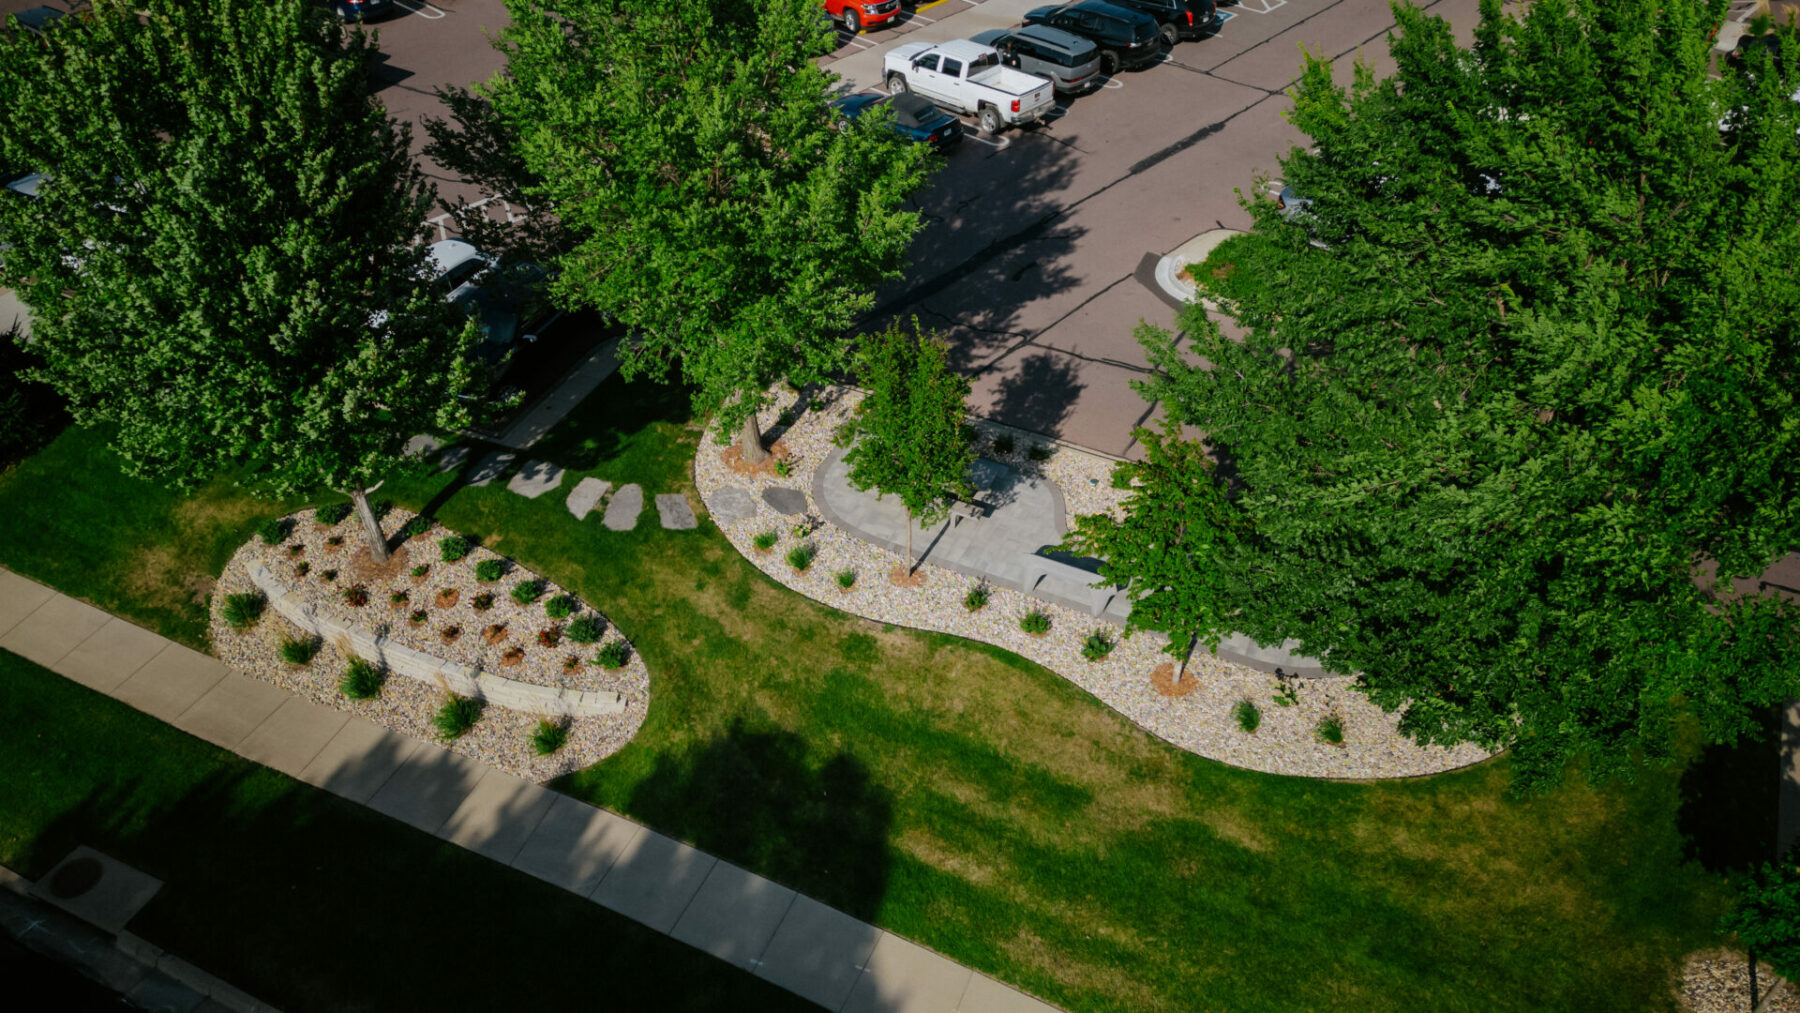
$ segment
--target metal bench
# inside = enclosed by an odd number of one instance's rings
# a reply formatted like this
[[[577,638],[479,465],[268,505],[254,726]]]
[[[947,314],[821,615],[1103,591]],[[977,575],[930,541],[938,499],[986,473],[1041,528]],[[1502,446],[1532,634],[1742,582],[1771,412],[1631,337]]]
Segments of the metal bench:
[[[949,511],[952,527],[959,525],[963,520],[979,520],[988,516],[992,513],[992,507],[975,500],[950,499],[949,504]]]

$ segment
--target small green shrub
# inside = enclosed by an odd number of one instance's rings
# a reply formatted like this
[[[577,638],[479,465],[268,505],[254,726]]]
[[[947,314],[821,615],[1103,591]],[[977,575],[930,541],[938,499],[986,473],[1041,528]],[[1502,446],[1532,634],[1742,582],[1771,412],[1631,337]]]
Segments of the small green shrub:
[[[400,530],[401,537],[405,539],[412,539],[423,535],[429,530],[431,523],[429,519],[421,515],[416,515],[405,524]]]
[[[478,580],[489,583],[499,580],[504,574],[506,570],[506,565],[503,560],[490,558],[480,561],[475,568],[475,574]]]
[[[280,657],[289,665],[299,666],[308,664],[316,654],[319,646],[317,641],[311,637],[284,637],[279,646]]]
[[[411,568],[410,572],[410,576],[415,579],[421,579],[429,573],[430,568],[429,564],[420,564]]]
[[[520,605],[527,605],[537,600],[543,593],[543,582],[535,579],[527,579],[519,582],[512,587],[510,594],[513,600]]]
[[[221,610],[222,617],[233,629],[244,629],[254,624],[261,616],[266,606],[266,599],[261,592],[248,592],[228,595]]]
[[[339,535],[332,535],[327,540],[327,545],[334,549],[341,547],[345,540],[343,536]]]
[[[1254,733],[1260,725],[1260,710],[1251,700],[1243,699],[1236,704],[1233,711],[1236,722],[1242,731],[1246,733]]]
[[[856,570],[850,569],[838,571],[834,576],[834,579],[840,588],[844,590],[849,590],[855,585],[857,578]]]
[[[471,547],[467,539],[459,535],[450,535],[438,540],[442,562],[456,562],[469,554]]]
[[[374,698],[380,694],[384,680],[383,673],[372,663],[359,657],[353,657],[339,683],[339,688],[343,695],[351,699],[361,700]]]
[[[773,468],[779,477],[789,477],[792,473],[794,466],[792,460],[786,457],[777,458]]]
[[[335,526],[347,518],[353,509],[352,504],[348,502],[339,502],[317,508],[314,513],[314,518],[317,523],[328,526]]]
[[[287,538],[291,528],[290,522],[284,518],[276,518],[266,522],[259,527],[258,534],[266,546],[275,546],[281,544]]]
[[[473,598],[471,603],[474,609],[478,611],[486,611],[491,609],[494,603],[494,595],[490,593],[484,592],[477,595]]]
[[[567,742],[569,730],[565,723],[544,719],[538,722],[531,737],[531,741],[534,751],[541,756],[553,755]]]
[[[567,625],[566,634],[570,641],[580,644],[590,644],[598,642],[604,631],[604,624],[593,615],[584,614],[575,618]]]
[[[415,625],[420,625],[427,621],[429,617],[429,612],[425,609],[415,609],[409,615],[409,622]]]
[[[1035,462],[1042,462],[1047,460],[1051,457],[1051,452],[1049,448],[1042,444],[1034,443],[1028,448],[1027,455],[1029,459]]]
[[[327,582],[334,582],[338,575],[337,569],[327,569],[321,572],[322,578]]]
[[[409,599],[409,594],[404,590],[395,591],[390,594],[390,603],[395,606],[400,606],[406,604]]]
[[[1344,741],[1344,730],[1341,718],[1336,714],[1329,714],[1318,723],[1316,730],[1319,740],[1332,745],[1342,745]]]
[[[794,547],[787,553],[786,558],[790,565],[797,571],[803,572],[809,568],[816,555],[816,550],[812,545],[803,544]]]
[[[778,543],[780,536],[778,532],[770,530],[757,534],[752,540],[752,544],[757,550],[765,552],[769,551]]]
[[[1115,646],[1113,641],[1105,632],[1096,630],[1092,632],[1085,638],[1081,649],[1082,657],[1091,662],[1097,662],[1108,656]]]
[[[560,626],[553,625],[539,630],[537,634],[537,640],[540,645],[549,648],[557,646],[561,641],[563,631]]]
[[[366,606],[370,599],[369,590],[363,585],[356,585],[345,589],[341,593],[343,601],[352,607],[360,608]]]
[[[1014,437],[1009,434],[1003,434],[994,438],[991,445],[996,454],[1007,455],[1013,452],[1015,445]]]
[[[1048,633],[1052,624],[1048,614],[1038,610],[1034,610],[1024,615],[1020,620],[1019,627],[1023,632],[1035,635],[1042,635]]]
[[[453,740],[465,734],[481,717],[484,707],[483,702],[473,698],[463,697],[451,694],[433,717],[433,723],[440,737],[446,740]]]
[[[978,583],[969,590],[963,601],[965,609],[972,612],[981,610],[989,603],[991,592],[985,583]]]
[[[823,412],[828,407],[825,401],[822,397],[814,397],[809,399],[806,405],[807,410],[813,412]]]
[[[304,578],[310,571],[310,563],[303,560],[295,565],[294,570],[296,578]]]
[[[558,620],[565,619],[574,613],[577,607],[577,602],[573,597],[565,594],[559,594],[548,599],[545,603],[545,613],[549,618]]]
[[[846,448],[854,444],[857,434],[857,427],[853,421],[846,421],[835,428],[831,440],[834,445],[841,448]]]
[[[1282,681],[1274,696],[1274,702],[1279,706],[1288,707],[1298,703],[1297,687],[1292,682]]]
[[[629,659],[629,649],[623,641],[616,640],[603,645],[595,655],[594,662],[604,668],[610,670],[616,670],[623,667]]]

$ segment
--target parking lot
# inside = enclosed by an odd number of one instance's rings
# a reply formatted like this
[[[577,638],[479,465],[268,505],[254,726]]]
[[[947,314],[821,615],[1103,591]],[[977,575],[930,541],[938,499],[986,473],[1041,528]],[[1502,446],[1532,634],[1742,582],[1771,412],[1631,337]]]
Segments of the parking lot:
[[[958,365],[975,378],[973,411],[1110,454],[1132,454],[1131,430],[1148,417],[1145,404],[1128,386],[1146,367],[1131,332],[1140,319],[1168,327],[1176,312],[1141,266],[1207,229],[1248,225],[1233,189],[1250,187],[1254,172],[1278,173],[1277,158],[1301,138],[1283,119],[1303,48],[1334,58],[1344,84],[1358,53],[1382,66],[1391,20],[1387,0],[1245,0],[1220,7],[1229,18],[1214,37],[1181,43],[1157,66],[1121,74],[1091,94],[1069,101],[1040,129],[987,137],[974,130],[916,201],[925,218],[906,278],[881,293],[881,317],[917,317],[951,337]],[[422,142],[421,117],[443,114],[433,89],[485,81],[504,66],[488,37],[506,23],[502,0],[398,0],[402,11],[376,25],[383,54],[379,95],[397,117],[415,125],[415,150]],[[847,92],[880,88],[882,55],[902,41],[963,39],[989,28],[1010,27],[1042,0],[938,0],[919,4],[900,25],[849,36],[824,63],[843,77]],[[1476,18],[1477,0],[1435,0],[1426,9],[1450,19],[1466,37]],[[425,166],[444,199],[483,196],[435,166]],[[0,10],[16,11],[45,0],[0,0]]]

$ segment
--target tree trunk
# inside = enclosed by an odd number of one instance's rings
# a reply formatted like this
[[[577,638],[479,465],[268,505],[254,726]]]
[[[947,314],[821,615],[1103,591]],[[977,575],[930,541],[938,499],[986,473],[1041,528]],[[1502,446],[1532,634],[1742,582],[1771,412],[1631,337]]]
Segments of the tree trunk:
[[[1190,638],[1189,646],[1183,654],[1175,676],[1175,684],[1179,685],[1198,643],[1198,636]]]
[[[906,537],[905,546],[905,557],[908,561],[907,577],[913,576],[920,562],[913,560],[912,547],[914,522],[912,510],[907,507],[905,526]]]
[[[1774,998],[1783,991],[1784,979],[1777,978],[1763,993],[1760,999],[1753,1008],[1752,1013],[1764,1013]]]
[[[381,531],[379,522],[370,504],[365,490],[359,485],[350,491],[356,513],[360,520],[368,543],[372,559],[378,563],[386,563],[390,557],[385,538]]]
[[[769,456],[763,445],[761,432],[756,414],[752,413],[746,419],[740,432],[740,444],[742,460],[747,464],[759,464]]]

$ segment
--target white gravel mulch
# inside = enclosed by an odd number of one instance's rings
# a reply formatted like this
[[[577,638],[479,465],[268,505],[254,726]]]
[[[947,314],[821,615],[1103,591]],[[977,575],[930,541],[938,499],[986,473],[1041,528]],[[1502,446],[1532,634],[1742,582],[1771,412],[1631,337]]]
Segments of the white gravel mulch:
[[[1721,948],[1691,954],[1683,967],[1679,991],[1684,1010],[1690,1013],[1747,1013],[1751,1008],[1748,960],[1744,953]],[[1781,992],[1768,1002],[1764,1009],[1765,1013],[1800,1013],[1800,994],[1791,985],[1783,985]],[[1759,962],[1757,972],[1758,999],[1765,997],[1778,978],[1769,965]]]
[[[397,732],[431,741],[539,784],[597,762],[623,748],[643,722],[649,698],[649,676],[644,662],[631,649],[625,666],[612,672],[592,662],[601,645],[625,638],[585,602],[568,619],[550,620],[543,603],[568,591],[479,546],[455,563],[442,562],[438,540],[452,533],[438,524],[402,546],[409,558],[392,578],[367,583],[370,601],[359,609],[344,602],[343,590],[354,585],[352,559],[364,543],[360,524],[353,514],[335,526],[320,525],[310,510],[292,514],[289,538],[273,548],[254,537],[233,555],[213,592],[211,632],[214,654],[233,668],[317,702],[374,720]],[[536,755],[529,738],[544,714],[518,712],[490,704],[470,731],[445,743],[431,723],[446,694],[407,677],[390,675],[376,699],[355,702],[337,689],[349,659],[327,639],[308,666],[289,666],[278,653],[282,639],[309,636],[269,608],[250,630],[235,631],[221,617],[228,595],[256,591],[245,568],[252,559],[260,562],[318,613],[365,630],[378,630],[406,646],[508,679],[549,687],[616,691],[625,698],[625,710],[619,715],[579,718],[568,723],[568,741],[550,757]],[[604,632],[599,642],[582,646],[563,637],[554,648],[539,644],[538,633],[585,614],[600,619]],[[509,596],[514,585],[525,579],[543,580],[544,594],[526,606]],[[509,571],[491,585],[477,580],[475,566],[486,559],[504,559]],[[380,523],[391,539],[415,514],[395,508]],[[505,624],[505,640],[488,645],[482,632],[493,624]],[[456,604],[440,608],[438,594],[446,589],[456,591]],[[493,604],[485,611],[474,608],[477,595],[492,594]],[[446,644],[440,632],[451,625],[462,631],[454,641]],[[513,665],[502,658],[509,649],[523,649],[523,658]],[[414,610],[425,609],[429,618],[416,626],[409,617]],[[405,592],[409,599],[398,608],[389,601],[393,592]],[[421,580],[409,576],[412,565],[431,567]],[[322,579],[327,570],[339,571],[335,581]],[[295,572],[303,560],[309,566],[305,576]]]
[[[947,633],[994,644],[1037,662],[1076,684],[1153,734],[1191,752],[1239,767],[1295,776],[1364,779],[1426,775],[1471,765],[1491,755],[1473,744],[1421,747],[1397,731],[1398,717],[1375,706],[1347,678],[1283,679],[1199,653],[1188,667],[1192,690],[1176,697],[1157,691],[1150,674],[1170,659],[1163,636],[1141,633],[1122,641],[1118,625],[1005,588],[993,587],[987,607],[970,613],[962,602],[975,580],[926,563],[922,588],[895,587],[887,575],[903,562],[898,555],[825,523],[811,492],[814,470],[834,449],[830,438],[863,394],[836,386],[815,395],[820,411],[782,387],[760,421],[792,469],[786,477],[767,470],[750,475],[733,468],[713,432],[703,439],[694,464],[696,487],[709,506],[722,488],[735,487],[748,491],[758,508],[756,517],[720,524],[726,536],[745,557],[775,580],[823,604],[882,623]],[[984,420],[975,420],[983,455],[1043,475],[1062,489],[1068,516],[1119,510],[1130,491],[1111,488],[1111,460]],[[811,532],[796,536],[796,518],[782,516],[760,498],[764,490],[779,485],[807,494]],[[1081,657],[1082,642],[1095,630],[1106,632],[1117,645],[1102,661],[1090,662]],[[1051,617],[1052,629],[1041,637],[1019,631],[1018,618],[1035,609]],[[803,541],[816,548],[816,558],[803,573],[786,562],[787,551]],[[1260,724],[1252,734],[1241,731],[1234,710],[1245,699],[1260,709]],[[1319,724],[1331,716],[1342,723],[1343,743],[1334,746],[1319,739]],[[779,543],[768,553],[756,550],[751,540],[769,530],[780,533]],[[1013,435],[1012,453],[998,456],[991,447],[994,436]],[[840,590],[834,575],[848,569],[857,574],[852,590]],[[795,422],[784,431],[776,425],[781,411],[791,409]],[[1050,451],[1047,461],[1030,460],[1033,446]],[[1292,704],[1277,702],[1286,689]]]

